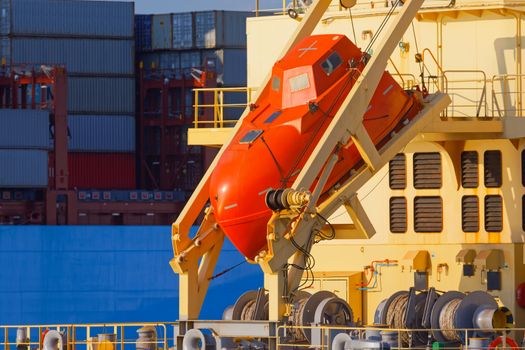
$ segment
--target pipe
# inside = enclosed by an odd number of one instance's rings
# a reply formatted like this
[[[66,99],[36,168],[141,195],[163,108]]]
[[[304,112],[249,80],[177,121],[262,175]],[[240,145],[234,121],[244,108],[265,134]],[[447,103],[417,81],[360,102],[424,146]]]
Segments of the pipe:
[[[352,342],[352,339],[348,334],[344,333],[338,333],[334,338],[332,342],[332,350],[344,350],[349,347],[350,342]]]
[[[46,350],[55,350],[60,349],[62,350],[64,347],[62,335],[59,331],[55,330],[51,330],[46,333],[46,334],[43,341],[43,349]]]
[[[213,337],[203,334],[201,330],[197,329],[191,329],[184,335],[183,342],[183,350],[205,350],[208,348],[215,348],[215,340]]]

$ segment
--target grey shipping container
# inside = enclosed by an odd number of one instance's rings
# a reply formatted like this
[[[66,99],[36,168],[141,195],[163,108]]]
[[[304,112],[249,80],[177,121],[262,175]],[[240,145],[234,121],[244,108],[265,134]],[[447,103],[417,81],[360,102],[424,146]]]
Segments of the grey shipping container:
[[[48,181],[48,152],[44,150],[30,150],[8,149],[0,149],[0,187],[23,188],[43,188],[47,187]]]
[[[191,13],[178,13],[172,15],[173,25],[172,24],[173,32],[172,36],[173,38],[173,49],[189,49],[193,48],[194,44],[193,14]]]
[[[152,49],[168,49],[172,48],[172,14],[165,14],[163,15],[153,15],[152,26]]]
[[[130,75],[134,74],[134,40],[102,40],[51,38],[13,38],[11,44],[11,64],[64,64],[69,74],[80,73],[107,74]]]
[[[30,149],[49,149],[50,143],[49,120],[49,114],[47,111],[35,110],[24,110],[0,109],[0,148],[7,148],[11,149],[15,148]]]
[[[8,64],[11,62],[11,40],[7,37],[0,37],[0,58],[1,60],[5,60],[5,63]]]
[[[70,138],[69,139],[69,150],[75,152],[135,152],[135,118],[131,116],[83,115],[73,115],[68,117],[68,122]]]
[[[242,87],[247,85],[247,57],[245,49],[223,49],[219,50],[201,50],[202,60],[207,60],[211,59],[215,60],[217,75],[217,83],[220,85],[234,87]]]
[[[69,77],[68,82],[68,111],[80,114],[128,114],[130,115],[135,113],[135,80],[132,78],[86,77]]]
[[[134,38],[134,4],[130,2],[98,1],[36,0],[12,0],[10,14],[10,34],[17,34],[45,36],[91,36],[129,38]]]
[[[206,11],[204,12],[196,12],[194,21],[195,23],[195,46],[198,48],[246,48],[246,19],[254,14],[250,12],[222,11]]]

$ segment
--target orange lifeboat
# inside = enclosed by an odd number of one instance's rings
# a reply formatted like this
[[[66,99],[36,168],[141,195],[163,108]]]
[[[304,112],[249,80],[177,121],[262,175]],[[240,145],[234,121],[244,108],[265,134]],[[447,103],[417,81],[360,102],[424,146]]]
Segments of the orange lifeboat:
[[[321,137],[349,93],[366,63],[368,56],[360,51],[348,38],[342,35],[316,35],[306,38],[289,51],[283,58],[274,65],[271,79],[248,114],[243,120],[239,130],[223,153],[211,177],[210,188],[210,198],[217,222],[234,245],[246,258],[253,259],[267,247],[266,234],[268,222],[272,214],[265,202],[266,193],[273,189],[286,188],[291,186]],[[391,132],[418,113],[421,105],[413,94],[405,91],[397,84],[389,73],[385,72],[364,116],[364,126],[377,146],[388,140]],[[351,142],[338,150],[339,161],[334,168],[323,191],[324,192],[348,177],[351,171],[362,164],[362,159],[355,146]]]

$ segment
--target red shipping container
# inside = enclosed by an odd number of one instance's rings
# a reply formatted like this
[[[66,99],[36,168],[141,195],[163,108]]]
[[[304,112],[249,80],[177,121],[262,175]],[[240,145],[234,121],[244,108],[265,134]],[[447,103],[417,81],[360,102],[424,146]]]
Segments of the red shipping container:
[[[120,189],[136,189],[136,172],[135,155],[126,153],[69,153],[68,157],[69,167],[69,180],[70,188],[87,189],[115,190]]]

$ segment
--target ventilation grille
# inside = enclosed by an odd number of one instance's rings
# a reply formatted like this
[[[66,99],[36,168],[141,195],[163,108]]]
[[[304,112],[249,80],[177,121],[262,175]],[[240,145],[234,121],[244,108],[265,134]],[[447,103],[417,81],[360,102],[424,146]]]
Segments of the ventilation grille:
[[[406,233],[407,229],[407,202],[405,197],[390,197],[390,231],[393,233]]]
[[[502,197],[498,195],[489,195],[485,197],[485,230],[488,232],[501,232],[503,227],[502,216],[503,218],[503,208]]]
[[[461,153],[461,170],[462,186],[465,188],[476,188],[479,186],[478,163],[478,153],[475,151],[466,151]]]
[[[427,197],[414,197],[414,228],[416,232],[441,232],[443,227],[443,210],[441,197],[433,196]]]
[[[484,167],[485,183],[485,187],[491,188],[496,187],[501,187],[502,181],[502,168],[501,151],[486,151],[484,154]]]
[[[414,187],[417,189],[437,189],[441,188],[441,158],[440,153],[415,153],[413,158],[414,176]]]
[[[462,199],[462,228],[464,232],[479,232],[479,201],[477,196],[464,196]]]
[[[406,158],[405,154],[397,154],[389,163],[389,183],[391,189],[406,189]]]

